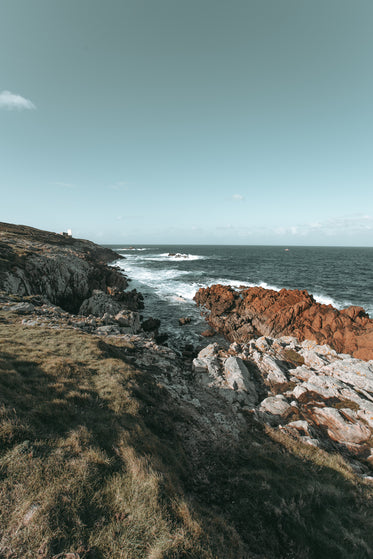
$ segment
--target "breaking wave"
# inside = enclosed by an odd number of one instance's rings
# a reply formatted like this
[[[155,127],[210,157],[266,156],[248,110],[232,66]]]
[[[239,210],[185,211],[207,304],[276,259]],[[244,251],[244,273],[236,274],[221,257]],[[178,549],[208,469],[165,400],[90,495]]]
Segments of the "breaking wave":
[[[115,249],[126,258],[115,262],[131,280],[130,286],[144,293],[145,299],[144,315],[158,317],[162,322],[162,329],[169,330],[171,336],[186,336],[196,332],[201,323],[200,310],[194,303],[193,298],[198,289],[208,287],[215,284],[229,285],[236,289],[256,286],[277,291],[283,289],[305,289],[321,304],[330,305],[340,310],[351,305],[361,305],[372,317],[373,313],[373,291],[369,284],[355,272],[359,265],[366,267],[372,253],[349,251],[342,259],[339,250],[295,248],[284,257],[284,253],[276,247],[206,247],[188,246],[180,247],[169,246],[130,247]],[[180,329],[177,319],[183,316],[193,317],[191,324]],[[329,268],[324,267],[327,260]]]
[[[118,252],[130,251],[131,252],[145,251],[148,249],[144,248],[140,248],[129,247],[125,248],[116,248],[115,250]]]
[[[146,260],[164,262],[162,261],[188,261],[203,260],[207,258],[199,255],[190,254],[174,253],[162,253],[164,254],[147,256],[144,259]]]

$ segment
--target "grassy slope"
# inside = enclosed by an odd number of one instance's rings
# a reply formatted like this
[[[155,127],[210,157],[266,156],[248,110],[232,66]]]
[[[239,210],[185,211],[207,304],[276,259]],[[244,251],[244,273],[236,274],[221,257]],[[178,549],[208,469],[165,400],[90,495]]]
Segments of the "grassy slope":
[[[126,356],[134,351],[129,344],[117,344],[74,331],[23,327],[18,323],[9,322],[6,314],[0,312],[0,558],[50,558],[69,551],[88,558],[136,559],[207,558],[357,558],[372,557],[373,550],[372,492],[367,485],[362,485],[342,460],[315,449],[298,446],[286,437],[276,440],[248,420],[247,437],[238,445],[212,443],[201,447],[197,456],[190,460],[176,431],[175,424],[187,423],[188,419],[149,375],[126,363]]]

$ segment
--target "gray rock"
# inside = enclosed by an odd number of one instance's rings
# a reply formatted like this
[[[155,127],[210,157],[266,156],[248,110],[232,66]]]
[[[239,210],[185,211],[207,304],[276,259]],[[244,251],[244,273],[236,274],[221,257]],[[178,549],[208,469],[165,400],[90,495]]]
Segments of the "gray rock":
[[[255,344],[258,349],[263,352],[263,351],[267,351],[272,345],[273,339],[268,337],[263,336],[256,339]]]
[[[37,320],[23,319],[22,322],[23,325],[32,326],[37,326],[39,324]]]
[[[292,336],[283,336],[277,339],[283,345],[286,347],[287,346],[291,349],[292,349],[296,350],[299,346],[300,345],[298,340],[296,337]]]
[[[314,447],[320,447],[321,445],[320,441],[317,439],[307,436],[301,436],[300,439],[303,443],[307,444]]]
[[[324,355],[320,355],[313,349],[301,349],[299,353],[303,358],[306,366],[315,369],[319,369],[329,363],[328,358]]]
[[[290,370],[293,378],[294,377],[296,378],[296,380],[307,381],[314,373],[314,371],[308,367],[302,365]]]
[[[259,411],[269,413],[272,415],[277,415],[281,416],[289,410],[290,406],[286,399],[283,395],[277,395],[273,397],[268,397],[262,401],[259,407]]]
[[[325,366],[322,371],[324,374],[332,376],[342,381],[347,384],[351,385],[355,388],[363,390],[369,393],[373,394],[373,361],[366,362],[350,357],[340,360],[336,360]]]
[[[8,309],[19,314],[29,314],[33,312],[34,312],[35,308],[33,304],[25,302],[22,302],[17,304],[8,306]]]
[[[209,345],[203,349],[199,352],[198,357],[199,361],[205,363],[208,373],[210,376],[212,381],[216,381],[222,378],[220,370],[220,366],[218,358],[218,353],[219,347],[217,343],[214,343]]]
[[[139,332],[141,328],[140,320],[140,316],[138,312],[132,311],[123,310],[116,314],[114,318],[121,327],[125,329],[126,333],[134,334]]]
[[[307,388],[305,386],[301,385],[297,385],[293,390],[292,393],[293,397],[297,399],[303,394],[307,392]]]
[[[92,315],[97,317],[101,317],[107,313],[108,314],[113,316],[118,314],[124,307],[123,303],[119,302],[109,295],[99,290],[94,290],[92,296],[85,300],[83,302],[79,310],[79,314],[87,316]]]
[[[309,424],[305,420],[300,420],[291,422],[285,425],[280,425],[279,428],[284,432],[291,436],[296,438],[303,443],[316,447],[320,447],[321,443],[318,439],[312,436]]]
[[[219,350],[219,346],[217,343],[214,343],[210,344],[204,348],[199,352],[198,357],[201,359],[206,359],[208,360],[217,356]]]
[[[230,345],[229,350],[230,351],[236,354],[240,353],[242,350],[242,345],[236,342],[234,342]]]
[[[311,391],[321,396],[326,399],[331,398],[340,398],[340,390],[344,388],[345,385],[340,381],[332,377],[327,376],[323,374],[313,374],[309,379],[309,380],[301,385],[304,388],[308,391]]]
[[[110,325],[116,324],[116,322],[113,315],[107,312],[106,311],[102,317],[102,322],[106,325]]]
[[[329,407],[320,408],[315,406],[312,410],[313,417],[317,425],[324,427],[327,431],[330,438],[340,443],[351,443],[358,444],[369,440],[371,436],[371,432],[363,423],[347,421],[337,409]]]
[[[219,394],[232,405],[237,403],[242,406],[244,405],[248,407],[248,409],[252,409],[256,403],[250,397],[250,395],[245,392],[240,390],[236,391],[231,388],[221,387],[223,388],[219,388]]]
[[[236,391],[245,391],[247,403],[254,406],[258,398],[256,388],[247,368],[242,360],[239,358],[231,356],[224,363],[223,375],[229,387]]]
[[[198,358],[194,358],[196,359],[193,359],[192,368],[193,372],[197,374],[202,373],[207,373],[208,369],[207,364],[204,360]]]
[[[273,384],[283,384],[288,382],[288,379],[286,375],[274,358],[266,354],[264,354],[261,361],[258,364],[261,371],[266,371],[267,375],[266,380]]]
[[[283,429],[286,428],[294,429],[302,435],[305,434],[303,435],[311,436],[310,429],[310,427],[307,421],[303,420],[297,420],[299,421],[294,421],[290,422],[284,426],[282,426]]]
[[[101,326],[97,328],[96,327],[95,333],[99,335],[104,335],[115,334],[117,335],[121,333],[118,326],[112,325],[104,325],[106,326]]]

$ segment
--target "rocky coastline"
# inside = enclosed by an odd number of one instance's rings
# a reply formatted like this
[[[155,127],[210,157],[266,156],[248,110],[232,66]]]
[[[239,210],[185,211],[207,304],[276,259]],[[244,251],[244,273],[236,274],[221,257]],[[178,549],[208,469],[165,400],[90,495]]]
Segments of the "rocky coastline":
[[[347,353],[359,359],[368,360],[373,359],[373,321],[362,307],[352,306],[340,311],[329,305],[319,304],[306,290],[285,290],[275,291],[258,287],[235,289],[229,286],[215,285],[207,288],[201,288],[194,297],[195,302],[204,309],[208,323],[215,331],[221,333],[232,342],[247,343],[252,337],[268,336],[275,337],[293,335],[301,341],[312,340],[321,345],[327,344],[340,353]]]
[[[93,332],[100,328],[105,332],[127,333],[140,331],[141,327],[139,311],[144,308],[143,296],[135,290],[128,290],[129,280],[114,266],[108,264],[123,257],[116,253],[86,240],[76,239],[24,226],[0,223],[0,285],[3,302],[19,301],[13,307],[18,313],[32,315],[27,324],[44,324],[48,316],[57,319],[66,319],[68,323],[87,332]]]
[[[195,301],[206,311],[209,326],[230,340],[230,345],[209,344],[202,338],[203,349],[191,351],[186,357],[163,345],[157,319],[142,320],[143,297],[138,292],[129,290],[130,280],[109,263],[119,258],[117,254],[87,241],[72,239],[26,227],[0,224],[0,325],[7,331],[28,333],[43,332],[45,339],[65,332],[82,336],[107,352],[112,362],[112,374],[117,376],[115,359],[119,359],[135,372],[130,384],[131,396],[153,437],[145,456],[153,454],[156,443],[161,450],[153,462],[159,466],[167,444],[175,451],[186,459],[179,482],[195,509],[206,512],[208,506],[230,527],[226,529],[227,547],[215,548],[214,557],[242,558],[317,557],[317,537],[304,533],[288,535],[262,554],[260,550],[266,538],[258,535],[258,526],[276,525],[276,506],[258,518],[253,535],[236,515],[254,515],[249,499],[251,490],[245,477],[257,474],[255,459],[260,461],[259,471],[268,460],[281,461],[284,452],[289,462],[285,468],[294,468],[292,455],[300,458],[303,467],[318,472],[322,466],[347,476],[349,483],[360,484],[367,500],[372,498],[373,462],[373,323],[362,309],[356,307],[341,311],[317,303],[305,292],[273,292],[259,288],[236,290],[222,286],[214,286],[196,293]],[[46,543],[41,557],[101,558],[99,547],[86,543],[79,548],[61,539],[60,544]],[[11,559],[23,556],[16,548],[17,533],[10,523],[0,537],[0,556]],[[205,541],[194,555],[178,551],[173,554],[128,552],[126,557],[212,557],[204,549]],[[369,555],[373,548],[369,535],[364,532],[358,553],[338,554],[334,548],[335,557],[363,557],[363,548]],[[138,527],[135,513],[124,512],[116,530]],[[264,477],[261,481],[272,493],[272,499],[287,502],[287,497]],[[42,511],[41,498],[27,505]],[[29,521],[21,518],[22,534],[29,529]],[[209,533],[194,527],[194,539]],[[118,459],[118,440],[109,451]],[[165,486],[175,478],[176,466]],[[9,436],[3,450],[6,455]],[[288,554],[293,545],[294,555]]]

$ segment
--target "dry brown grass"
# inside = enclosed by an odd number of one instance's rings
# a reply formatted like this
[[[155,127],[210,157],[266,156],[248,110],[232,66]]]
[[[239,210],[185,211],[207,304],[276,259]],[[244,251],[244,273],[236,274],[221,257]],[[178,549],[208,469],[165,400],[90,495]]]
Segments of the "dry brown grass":
[[[0,321],[0,559],[37,558],[49,559],[70,551],[88,559],[175,559],[314,558],[368,558],[372,551],[371,490],[357,481],[355,474],[342,459],[302,445],[271,430],[264,432],[249,421],[247,437],[239,445],[213,442],[202,449],[192,463],[176,432],[173,421],[188,421],[174,405],[167,393],[154,382],[150,375],[137,369],[128,362],[127,355],[135,352],[131,344],[109,342],[71,330],[28,328],[7,322],[3,315]]]
[[[171,517],[167,506],[162,503],[163,474],[152,469],[150,456],[155,444],[139,413],[140,403],[131,395],[133,383],[137,385],[141,373],[121,360],[105,355],[105,344],[93,337],[81,335],[71,330],[28,329],[9,324],[0,326],[1,359],[0,374],[2,407],[0,428],[2,485],[0,494],[1,510],[0,517],[1,533],[0,554],[4,557],[50,557],[63,551],[79,552],[82,557],[104,557],[123,558],[158,557],[192,547],[201,535],[191,511],[185,511],[186,505],[172,485],[167,488],[173,493],[173,507],[184,510],[185,521],[176,513]],[[144,456],[137,456],[134,445],[141,446]],[[210,557],[205,551],[201,556]]]
[[[143,558],[172,557],[198,557],[212,559],[215,545],[210,546],[196,514],[179,487],[178,476],[183,467],[178,463],[186,460],[180,447],[171,440],[169,448],[145,424],[141,412],[144,400],[148,404],[161,396],[153,381],[124,360],[126,349],[133,350],[129,343],[114,348],[94,337],[80,334],[75,331],[26,328],[11,324],[1,324],[0,329],[1,357],[0,366],[1,398],[3,403],[0,430],[2,487],[0,495],[2,536],[0,542],[0,557],[51,557],[62,552],[79,552],[81,557]],[[154,431],[161,431],[164,427],[161,419],[151,421]],[[171,472],[168,463],[177,470]]]

